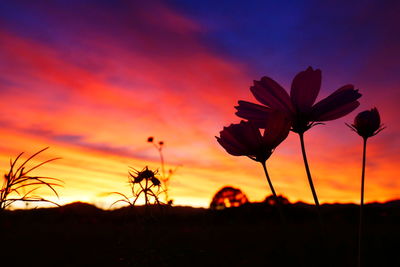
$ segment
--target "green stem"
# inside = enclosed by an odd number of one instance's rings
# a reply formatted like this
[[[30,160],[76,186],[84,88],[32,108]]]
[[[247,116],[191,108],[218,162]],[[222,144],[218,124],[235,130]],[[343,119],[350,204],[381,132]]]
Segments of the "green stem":
[[[364,189],[365,175],[366,155],[366,150],[367,138],[363,138],[363,151],[362,166],[361,185],[361,199],[360,204],[359,223],[358,243],[358,267],[361,267],[361,261],[362,241],[362,218],[363,214],[364,196]]]
[[[272,193],[274,197],[276,202],[276,206],[278,207],[278,211],[280,215],[281,220],[283,224],[286,224],[286,222],[285,218],[283,214],[281,203],[275,191],[272,183],[270,178],[266,167],[266,163],[265,162],[261,162],[262,165],[264,170],[265,175]]]

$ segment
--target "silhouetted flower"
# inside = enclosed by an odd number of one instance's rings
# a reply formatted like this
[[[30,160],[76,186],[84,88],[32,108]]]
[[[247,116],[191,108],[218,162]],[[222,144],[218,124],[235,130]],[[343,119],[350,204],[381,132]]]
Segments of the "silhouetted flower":
[[[366,159],[367,143],[367,139],[377,134],[385,128],[381,123],[379,112],[376,108],[371,108],[373,109],[361,112],[356,116],[352,125],[346,124],[349,127],[363,138],[362,168],[361,173],[361,192],[360,209],[359,218],[358,241],[358,266],[361,266],[362,254],[362,242],[363,220],[364,192],[365,179]]]
[[[379,111],[375,108],[370,109],[372,110],[368,110],[361,112],[355,117],[354,122],[352,125],[346,124],[348,126],[354,131],[358,133],[361,137],[366,138],[371,137],[377,134],[385,128],[381,123],[380,118]]]
[[[148,137],[147,142],[152,143],[154,139],[154,137]]]
[[[160,191],[161,187],[161,183],[159,179],[154,176],[157,175],[158,171],[152,171],[146,166],[140,171],[133,168],[134,173],[129,171],[129,184],[131,188],[132,195],[133,196],[129,197],[122,193],[118,192],[112,192],[113,194],[117,194],[123,197],[123,198],[113,202],[111,206],[119,202],[125,202],[131,206],[135,206],[136,202],[142,194],[144,198],[146,206],[151,204],[151,200],[154,200],[154,204],[162,204],[159,200],[159,196],[162,191]]]
[[[216,137],[220,145],[230,154],[236,156],[247,156],[252,159],[259,162],[264,162],[269,158],[273,151],[288,135],[290,128],[290,122],[283,113],[275,112],[265,121],[264,132],[262,136],[261,133],[257,125],[256,125],[251,121],[242,121],[238,124],[232,124],[229,126],[224,128],[220,133],[220,137]]]
[[[308,179],[315,203],[318,211],[321,229],[323,229],[322,217],[319,208],[319,201],[313,183],[306,155],[304,140],[304,133],[313,126],[325,121],[335,120],[348,114],[359,106],[357,99],[362,95],[355,90],[353,85],[345,85],[338,89],[330,95],[317,103],[315,103],[320,90],[321,82],[321,70],[308,67],[306,70],[299,73],[295,76],[292,82],[290,95],[275,81],[268,77],[262,77],[260,81],[254,81],[254,85],[250,89],[254,96],[262,105],[257,104],[245,101],[239,101],[239,106],[236,106],[237,111],[236,113],[239,117],[254,121],[257,126],[261,128],[265,127],[265,120],[269,120],[272,115],[271,111],[278,111],[282,112],[288,116],[291,122],[291,130],[299,135],[304,163]]]
[[[159,186],[161,184],[160,180],[155,177],[153,177],[152,176],[151,181],[155,186]]]
[[[139,175],[146,179],[148,179],[154,177],[155,173],[156,172],[152,172],[154,171],[148,169],[148,167],[144,167],[146,168],[140,172]]]
[[[156,170],[155,172],[153,171],[148,169],[147,165],[142,171],[133,170],[135,171],[135,174],[132,174],[130,171],[129,173],[132,178],[134,178],[133,182],[135,183],[139,183],[145,179],[150,179],[154,178],[154,177],[157,172]]]
[[[236,106],[238,116],[253,121],[262,129],[265,125],[265,121],[270,115],[270,111],[277,110],[283,112],[290,118],[292,125],[292,131],[299,133],[303,133],[318,122],[328,121],[337,119],[346,115],[358,107],[360,103],[356,100],[362,95],[355,90],[353,85],[347,85],[343,86],[324,99],[314,104],[320,90],[321,82],[321,71],[318,69],[314,70],[310,67],[306,70],[301,72],[296,75],[292,82],[290,95],[275,81],[268,77],[262,77],[260,81],[254,81],[254,85],[250,89],[256,99],[265,106],[260,105],[245,101],[239,101],[239,106]]]
[[[135,183],[140,183],[144,178],[141,176],[135,176],[130,173],[131,177],[135,180],[132,181]]]

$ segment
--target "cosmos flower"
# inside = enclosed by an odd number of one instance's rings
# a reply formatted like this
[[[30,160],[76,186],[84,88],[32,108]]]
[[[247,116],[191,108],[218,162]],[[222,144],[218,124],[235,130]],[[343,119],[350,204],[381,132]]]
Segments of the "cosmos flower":
[[[239,106],[236,106],[238,116],[255,122],[258,127],[264,127],[266,119],[271,116],[269,111],[276,110],[283,112],[290,118],[292,126],[292,131],[299,133],[303,133],[319,122],[334,120],[346,115],[358,107],[360,103],[356,100],[362,95],[355,90],[353,85],[345,85],[340,88],[324,99],[316,103],[315,102],[320,90],[321,82],[321,71],[318,69],[314,70],[310,67],[306,70],[301,72],[296,75],[292,82],[290,95],[275,81],[268,77],[262,77],[260,81],[254,81],[254,85],[250,89],[254,96],[262,105],[257,104],[245,101],[239,101]]]
[[[265,119],[264,132],[262,135],[256,124],[251,121],[242,121],[238,124],[232,124],[229,126],[224,128],[220,133],[220,137],[216,137],[217,140],[222,147],[230,154],[236,156],[246,156],[256,161],[263,163],[270,157],[273,151],[288,135],[290,128],[290,122],[284,114],[277,112],[273,112],[267,121]]]
[[[157,171],[153,171],[151,170],[146,166],[142,171],[138,171],[132,168],[134,171],[134,173],[129,172],[129,174],[133,179],[133,183],[139,183],[143,181],[144,180],[151,180],[156,177],[155,176],[157,173]]]
[[[361,192],[360,209],[359,218],[358,241],[358,266],[361,266],[362,254],[362,243],[363,221],[364,192],[365,184],[366,156],[367,146],[367,139],[377,134],[385,128],[381,123],[379,112],[375,107],[370,110],[366,110],[361,112],[356,116],[352,125],[346,124],[349,127],[363,138],[362,168],[361,173]]]
[[[261,128],[265,127],[265,120],[269,121],[273,111],[277,111],[281,112],[289,118],[291,125],[291,130],[299,135],[302,153],[307,176],[313,196],[315,204],[317,208],[321,231],[324,232],[324,227],[322,217],[319,208],[319,200],[313,182],[307,158],[304,139],[304,133],[313,126],[325,121],[335,120],[348,114],[359,106],[357,99],[362,95],[355,90],[353,85],[345,85],[338,89],[327,97],[316,103],[315,102],[319,93],[321,85],[321,70],[308,67],[306,70],[299,73],[294,77],[291,87],[290,95],[275,81],[268,77],[262,77],[260,81],[254,81],[254,86],[249,88],[254,96],[262,105],[257,104],[245,101],[239,101],[239,106],[234,107],[237,109],[236,115],[243,118],[253,121],[256,126]]]
[[[271,155],[275,149],[288,135],[291,127],[290,121],[284,113],[277,111],[269,113],[268,119],[264,120],[263,131],[264,131],[262,135],[259,127],[252,121],[242,121],[238,124],[232,124],[229,126],[224,128],[220,133],[220,137],[216,137],[217,140],[222,147],[230,154],[236,156],[246,156],[255,161],[261,163],[267,180],[272,193],[276,201],[282,223],[287,224],[283,213],[282,208],[268,173],[266,165],[266,161]]]
[[[370,109],[372,110],[368,110],[361,112],[355,117],[354,122],[352,125],[346,124],[348,126],[354,131],[358,133],[361,137],[366,138],[371,137],[377,134],[385,128],[381,123],[380,118],[379,111],[375,108]]]

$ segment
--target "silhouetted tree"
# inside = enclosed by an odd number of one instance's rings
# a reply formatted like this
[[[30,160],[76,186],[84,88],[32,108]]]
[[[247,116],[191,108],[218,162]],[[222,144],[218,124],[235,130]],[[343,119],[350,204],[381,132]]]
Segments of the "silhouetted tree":
[[[274,196],[272,195],[268,196],[267,196],[264,201],[267,204],[272,205],[276,205],[276,200]],[[285,197],[281,195],[280,195],[277,197],[282,205],[285,205],[290,204],[289,200]]]
[[[248,199],[246,195],[239,189],[228,186],[225,186],[217,192],[213,198],[211,203],[210,206],[211,209],[222,209],[232,207],[238,207],[248,202]]]

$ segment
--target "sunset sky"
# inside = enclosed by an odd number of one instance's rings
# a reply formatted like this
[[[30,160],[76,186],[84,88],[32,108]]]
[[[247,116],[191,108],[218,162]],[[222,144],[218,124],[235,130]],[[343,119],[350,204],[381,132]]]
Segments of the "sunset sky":
[[[25,151],[27,156],[45,147],[51,147],[37,159],[63,158],[40,168],[36,173],[64,180],[64,188],[59,188],[60,200],[45,189],[41,194],[62,204],[74,201],[86,201],[106,209],[118,197],[106,195],[113,191],[129,193],[127,182],[129,165],[139,170],[147,165],[155,169],[160,167],[158,151],[146,141],[150,135],[165,142],[164,153],[168,169],[178,168],[171,181],[169,193],[175,204],[207,207],[216,191],[226,185],[240,188],[251,201],[261,201],[270,193],[260,165],[244,157],[231,156],[217,143],[215,137],[223,127],[241,120],[236,116],[234,107],[240,99],[256,102],[249,89],[253,81],[265,76],[273,78],[288,90],[294,75],[310,66],[322,69],[322,87],[318,100],[344,85],[353,83],[362,95],[360,107],[345,117],[313,128],[305,134],[306,146],[317,192],[321,202],[359,202],[362,139],[344,124],[351,123],[359,111],[377,107],[387,128],[368,142],[365,197],[367,201],[383,201],[400,198],[400,138],[399,110],[400,90],[400,3],[395,1],[343,1],[343,6],[334,1],[100,1],[0,1],[0,168],[3,174],[7,171],[10,159]],[[291,201],[313,202],[301,156],[298,136],[293,133],[277,148],[267,163],[277,193],[285,195]]]

